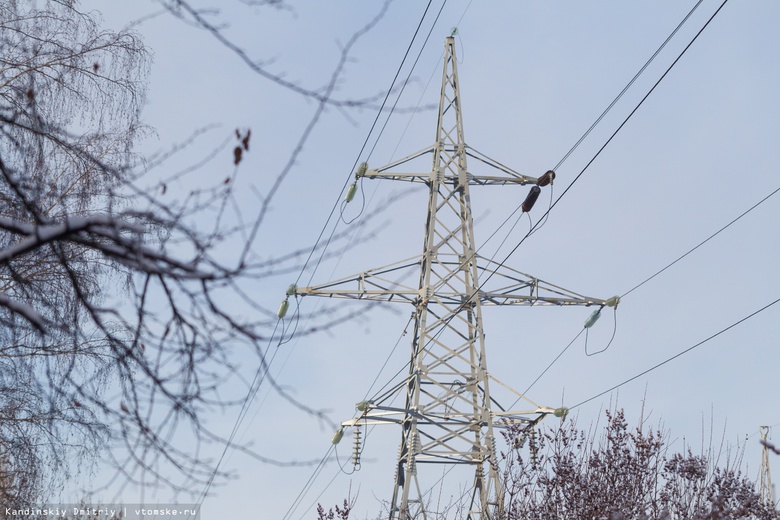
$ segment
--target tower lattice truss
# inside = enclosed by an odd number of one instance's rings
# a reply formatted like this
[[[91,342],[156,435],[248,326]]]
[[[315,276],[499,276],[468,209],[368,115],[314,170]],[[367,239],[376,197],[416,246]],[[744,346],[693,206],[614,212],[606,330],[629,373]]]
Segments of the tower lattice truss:
[[[496,430],[511,424],[530,428],[555,409],[538,405],[498,381],[488,372],[482,313],[483,306],[512,305],[608,305],[608,301],[574,293],[479,256],[475,245],[470,196],[471,186],[502,185],[543,185],[550,181],[520,174],[467,146],[464,139],[457,68],[453,36],[446,39],[435,144],[384,167],[358,170],[357,178],[394,180],[424,184],[429,192],[423,255],[329,283],[293,289],[296,296],[321,296],[412,304],[414,324],[409,371],[404,380],[377,399],[359,404],[360,416],[343,423],[344,427],[379,424],[400,425],[401,437],[389,514],[390,519],[433,518],[422,493],[441,476],[441,464],[473,467],[473,481],[464,484],[468,493],[466,518],[483,519],[500,517],[503,506],[503,495],[499,479],[496,451]],[[497,383],[515,393],[526,409],[505,411],[491,401],[490,386]],[[404,165],[428,153],[432,156],[432,169],[426,173],[402,172]],[[419,271],[418,283],[414,286],[393,281],[410,279],[402,274],[411,270]],[[493,175],[484,175],[468,170],[468,158]],[[392,400],[401,394],[404,404],[392,406]]]

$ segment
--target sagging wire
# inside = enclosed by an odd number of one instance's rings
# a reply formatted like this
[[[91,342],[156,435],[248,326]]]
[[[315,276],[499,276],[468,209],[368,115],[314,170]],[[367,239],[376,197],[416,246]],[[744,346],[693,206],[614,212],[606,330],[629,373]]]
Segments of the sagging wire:
[[[360,165],[356,174],[356,180],[350,185],[340,206],[339,217],[341,221],[346,225],[352,224],[354,222],[362,216],[366,207],[366,198],[363,183],[364,179],[363,175],[367,167],[367,163],[364,162]],[[357,215],[349,220],[344,220],[344,212],[348,204],[353,200],[358,189],[358,181],[361,198],[361,206]],[[358,174],[362,171],[362,174]],[[349,244],[344,247],[346,248]]]
[[[529,237],[534,234],[546,224],[549,219],[550,212],[554,199],[554,185],[551,181],[549,190],[550,192],[550,199],[548,204],[548,208],[543,215],[541,221],[531,228],[528,234]],[[530,220],[530,213],[529,218]]]
[[[476,255],[520,209],[521,215],[519,215],[490,259],[492,263],[521,219],[523,214],[528,214],[530,227],[523,239],[527,238],[543,225],[549,215],[550,210],[552,206],[552,187],[555,176],[555,171],[549,170],[537,179],[537,183],[530,190],[522,204],[515,209],[505,220],[473,254]],[[534,224],[530,216],[530,212],[538,199],[541,192],[541,187],[551,186],[551,193],[550,206],[543,216],[544,221],[541,221]]]
[[[612,335],[607,345],[603,349],[593,352],[588,353],[588,336],[590,328],[600,316],[601,308],[594,312],[588,320],[583,328],[585,332],[585,355],[589,357],[600,354],[609,349],[616,335],[617,319],[617,304],[613,308],[613,330]],[[591,322],[590,320],[595,314],[596,318]]]
[[[645,65],[637,74],[637,77],[642,73],[647,66],[655,57],[666,44],[682,25],[684,22],[692,13],[701,2],[701,0],[697,3],[693,10],[689,13],[680,25],[670,36],[659,49],[651,58]],[[575,145],[564,157],[561,161],[560,161],[558,166],[563,163],[574,150],[575,149],[577,148],[580,143],[590,132],[592,129],[592,128],[588,130],[583,136]],[[603,115],[595,122],[593,126],[595,127],[595,126],[603,117],[612,107],[617,100],[618,99],[623,95],[623,92],[621,92],[621,95],[620,93],[614,102],[613,100],[613,104],[608,107],[606,111],[605,109],[605,114],[601,114]],[[543,221],[542,224],[546,223],[552,208],[555,204],[556,203],[551,203],[547,211],[543,217]],[[585,172],[583,168],[583,172],[580,173],[572,184]],[[631,113],[627,119],[631,117],[638,107],[637,105],[637,108]],[[678,60],[674,60],[676,61],[671,65],[673,66],[678,61],[682,54],[678,57]],[[626,87],[626,89],[632,84],[634,80],[632,80]],[[618,132],[620,129],[625,124],[625,120],[623,124],[618,128]],[[506,220],[505,222],[501,227],[507,222],[508,222],[509,219]],[[664,76],[665,78],[666,72],[662,77],[661,79],[663,79]],[[607,144],[613,139],[611,138],[610,138]],[[602,149],[606,147],[606,143],[602,148]],[[564,195],[568,190],[568,189],[564,191]],[[651,88],[651,92],[656,87],[654,86],[652,90]],[[596,154],[597,157],[601,150],[599,150],[599,153]],[[648,95],[645,96],[645,100],[649,94],[648,92]],[[686,49],[682,52],[684,53],[687,48],[686,46]],[[492,237],[498,230],[491,236],[492,239]],[[559,358],[561,354],[562,356],[563,351],[562,353],[558,356]],[[590,162],[594,162],[592,161],[595,160],[595,156],[594,159]],[[560,199],[563,195],[562,195],[558,198]],[[554,363],[558,358],[552,362]],[[565,351],[570,345],[564,350],[565,353]],[[549,368],[545,370],[545,372],[550,368],[548,367]],[[640,102],[640,106],[642,103],[642,102]],[[526,239],[527,237],[529,235],[526,235]],[[659,83],[660,83],[660,79],[658,82]],[[613,135],[612,137],[614,137],[614,133]],[[585,169],[587,169],[587,165],[586,167]],[[532,227],[532,231],[533,233],[533,229]],[[471,3],[470,1],[469,6]],[[615,135],[617,132],[616,130]],[[588,167],[590,164],[589,162]],[[668,68],[671,69],[671,68],[672,67]],[[510,217],[508,217],[511,218],[511,214]],[[697,36],[698,38],[698,33]],[[694,40],[696,39],[695,37]],[[668,69],[667,72],[668,74]],[[657,87],[657,82],[656,84]],[[644,99],[642,100],[643,101],[644,101]],[[516,209],[515,212],[517,211]],[[503,241],[502,244],[503,246]],[[518,246],[519,248],[519,243]],[[578,335],[577,338],[579,335],[578,333]],[[583,404],[585,403],[580,403]],[[552,366],[551,364],[550,366]],[[596,397],[598,397],[597,395]],[[577,406],[579,406],[578,404]],[[724,3],[725,5],[725,2]],[[468,10],[468,7],[467,8]],[[716,13],[717,15],[717,12]],[[706,25],[705,26],[706,28]],[[689,45],[690,47],[690,44]],[[513,213],[514,215],[514,212]],[[522,241],[521,242],[522,244]],[[499,248],[500,250],[500,247]],[[513,251],[514,253],[514,250]],[[510,254],[511,256],[511,253]],[[580,333],[581,335],[581,332]],[[430,339],[429,340],[430,342]],[[611,344],[611,341],[610,342]]]
[[[318,496],[312,502],[306,510],[307,511],[315,505],[319,499],[327,490],[333,483],[338,476],[343,472],[339,468],[331,479],[325,486]],[[375,424],[368,428],[363,442],[363,446],[365,446],[365,442],[368,438],[371,433],[377,425]],[[398,396],[397,394],[390,403],[391,407]],[[331,444],[330,449],[334,449],[336,444]],[[301,520],[304,518],[305,513],[298,519]],[[286,514],[283,520],[287,518]],[[362,456],[362,448],[360,452]],[[316,479],[319,475],[313,478]],[[334,439],[337,437],[334,435]],[[297,506],[294,508],[297,509]],[[337,432],[338,435],[338,429]],[[313,480],[312,483],[313,486]]]
[[[339,472],[345,475],[349,476],[353,475],[361,469],[360,457],[361,457],[366,442],[360,440],[362,433],[360,426],[357,422],[353,427],[353,447],[352,460],[353,464],[351,470],[344,469],[346,464],[341,462],[338,451],[338,444],[343,437],[344,431],[344,427],[343,426],[338,429],[334,435],[332,441],[336,456],[336,461],[339,467]]]
[[[418,33],[423,22],[426,17],[432,1],[430,0],[427,5],[409,44],[400,65],[399,66],[374,120],[356,158],[352,168],[357,167],[360,157],[365,149],[388,99],[393,89]],[[318,245],[324,234],[330,220],[338,206],[337,201],[332,210],[305,263],[295,283],[297,284],[305,271]],[[335,225],[334,229],[327,241],[322,254],[313,271],[312,276],[321,262],[327,248],[335,232]],[[349,181],[347,180],[343,187],[346,188]]]
[[[359,437],[353,442],[353,462],[357,460],[358,464],[353,464],[353,471],[347,471],[339,458],[337,446],[341,441],[345,432],[344,425],[337,429],[333,436],[329,447],[319,466],[315,470],[305,484],[303,488],[294,501],[283,520],[291,517],[297,509],[321,472],[325,461],[332,451],[336,453],[336,459],[339,469],[320,494],[315,500],[315,503],[319,498],[335,480],[339,474],[351,475],[360,470],[360,459],[369,436],[376,426],[368,427],[366,418],[366,422],[363,426],[366,432],[362,442],[358,443]],[[379,373],[368,390],[365,395],[368,396],[402,338],[406,336],[408,327],[411,322],[411,317],[390,354],[382,366]],[[365,399],[357,404],[358,412],[361,404],[371,402]],[[359,424],[356,420],[356,427],[355,432],[359,432]],[[391,380],[398,376],[395,374]],[[397,396],[390,402],[392,404]]]
[[[606,141],[596,152],[575,177],[569,185],[563,192],[553,203],[547,211],[548,214],[563,198],[572,188],[585,173],[633,116],[642,106],[649,97],[693,45],[726,4],[729,0],[724,0],[717,9],[708,19],[690,41],[683,49],[631,111],[623,120],[621,124],[615,129]],[[527,234],[521,239],[499,265],[503,266],[508,259],[517,251],[529,235]],[[487,278],[488,281],[496,271],[492,271]],[[474,298],[476,292],[469,297]],[[484,286],[486,280],[481,282]]]
[[[699,0],[658,48],[633,77],[587,130],[583,134],[566,154],[561,158],[552,171],[557,171],[572,154],[611,110],[672,39],[697,9],[703,0]],[[535,227],[529,235],[534,233],[545,224],[549,218],[550,211],[554,205],[553,201],[552,186],[551,188],[551,197],[548,209],[542,217],[543,221]],[[516,211],[516,209],[505,221],[499,228],[503,227],[512,217]],[[470,1],[466,9],[467,10],[471,3]]]
[[[610,388],[569,408],[574,409],[613,391],[645,375],[704,344],[761,313],[780,302],[779,298],[751,313],[728,326],[709,336],[703,340],[672,356],[646,370],[643,371]]]
[[[348,188],[344,199],[341,204],[339,218],[344,224],[349,225],[359,218],[364,212],[366,205],[366,200],[363,183],[364,175],[368,163],[363,161],[357,169],[363,171],[356,175],[356,180]],[[407,86],[432,33],[439,19],[447,0],[444,0],[436,16],[415,60],[410,69],[409,73],[402,84],[391,108],[366,158],[368,160],[372,157],[377,145],[383,134]],[[360,181],[361,201],[361,208],[358,214],[353,218],[349,220],[344,220],[344,212],[348,203],[352,201],[356,193],[358,180]],[[416,113],[419,107],[420,102],[419,100],[413,111],[412,117]],[[416,39],[417,33],[416,31],[413,40]],[[405,61],[407,56],[404,56],[404,63]],[[430,1],[427,7],[430,7]],[[381,112],[377,116],[377,120]]]
[[[346,471],[338,456],[338,451],[336,448],[336,455],[338,464],[341,472],[347,475],[351,475],[360,470],[361,464],[360,460],[367,440],[370,433],[376,425],[369,429],[365,412],[370,404],[374,402],[373,398],[368,400],[368,396],[381,375],[402,339],[407,335],[409,325],[412,321],[413,315],[407,323],[402,332],[369,388],[365,394],[363,400],[356,404],[356,410],[360,412],[359,416],[355,417],[353,444],[353,467],[352,471]],[[344,434],[344,427],[342,424],[334,434],[331,441],[334,446],[338,445],[342,439]],[[361,442],[360,438],[362,434],[359,421],[362,417],[364,419],[364,423],[363,427],[366,432],[365,436]],[[392,380],[399,374],[395,374],[391,379]]]
[[[345,197],[340,206],[339,217],[344,224],[349,225],[361,217],[366,207],[366,200],[363,183],[363,176],[367,167],[367,162],[363,162],[358,167],[355,180],[347,189]],[[381,127],[372,147],[369,151],[366,160],[370,159],[390,120],[410,80],[414,70],[417,64],[443,9],[446,4],[446,0],[444,0],[437,14],[414,62],[406,78],[403,82],[382,127]],[[347,221],[344,217],[344,212],[348,203],[352,201],[356,193],[358,180],[360,181],[361,203],[361,207],[359,213],[353,218]],[[412,44],[417,37],[419,30],[431,4],[430,0],[409,46],[391,86],[391,88],[383,103],[383,108],[388,98],[393,86],[398,78],[401,68],[405,62]],[[369,138],[381,114],[382,110],[380,110],[362,147],[361,154],[365,148]],[[416,113],[417,107],[414,108]]]
[[[277,312],[277,317],[280,322],[282,322],[282,334],[280,340],[276,346],[277,348],[291,341],[297,331],[300,318],[300,305],[297,293],[297,284],[290,284],[287,289],[284,300],[281,302]],[[287,332],[287,326],[284,321],[285,318],[289,309],[289,302],[290,296],[293,296],[296,304],[294,314],[293,313],[294,326],[293,330],[289,337],[285,340],[284,338]]]
[[[588,331],[593,326],[600,316],[603,306],[592,313],[588,318],[581,329],[574,337],[548,365],[525,390],[522,394],[524,397],[533,387],[550,369],[577,340],[584,332],[586,334],[585,345],[585,351],[586,355],[591,356],[604,352],[611,346],[616,334],[616,315],[617,307],[620,302],[620,297],[614,296],[607,300],[607,306],[612,307],[614,312],[614,325],[611,339],[605,348],[599,351],[595,352],[589,354],[587,350],[588,338]],[[517,398],[509,407],[509,409],[513,408],[521,398]]]

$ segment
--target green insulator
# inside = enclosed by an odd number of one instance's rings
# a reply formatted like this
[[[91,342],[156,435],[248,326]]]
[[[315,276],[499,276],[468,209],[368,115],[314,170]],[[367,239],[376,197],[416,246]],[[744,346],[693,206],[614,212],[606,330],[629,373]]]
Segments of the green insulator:
[[[356,183],[352,183],[349,187],[345,197],[346,202],[350,202],[354,199],[357,189],[357,185]]]
[[[621,300],[619,296],[616,295],[606,300],[606,306],[611,307],[617,307]]]
[[[340,427],[334,434],[332,438],[332,444],[335,445],[339,444],[343,437],[344,432],[344,428]]]
[[[356,409],[361,412],[365,412],[373,402],[369,400],[365,400],[360,402],[356,403]]]
[[[296,294],[297,290],[297,286],[296,284],[292,284],[288,286],[286,293],[287,296],[293,296]]]
[[[566,418],[570,410],[566,407],[561,407],[556,409],[555,408],[554,413],[553,413],[555,417],[561,418],[562,422]]]
[[[601,308],[599,308],[591,314],[584,324],[584,328],[589,328],[593,326],[599,318],[601,312]]]
[[[358,168],[355,173],[356,178],[360,178],[360,177],[364,176],[367,170],[367,162],[362,162],[358,167]]]
[[[277,315],[280,319],[284,318],[289,308],[289,303],[288,299],[286,299],[282,301],[278,310]]]

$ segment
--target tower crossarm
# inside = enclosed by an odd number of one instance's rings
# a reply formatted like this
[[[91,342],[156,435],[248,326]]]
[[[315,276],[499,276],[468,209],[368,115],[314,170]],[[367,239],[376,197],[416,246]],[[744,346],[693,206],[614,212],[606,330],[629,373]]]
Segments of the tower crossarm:
[[[397,169],[402,166],[428,154],[439,153],[453,156],[460,152],[455,146],[438,143],[393,162],[377,168],[368,169],[357,177],[372,179],[384,179],[413,182],[419,182],[429,184],[433,180],[431,176],[439,176],[438,182],[456,184],[460,182],[459,174],[445,169],[436,169],[422,173],[404,172]],[[477,173],[467,170],[465,175],[470,185],[496,185],[500,186],[512,184],[522,185],[539,183],[539,179],[535,177],[524,175],[492,159],[470,147],[465,146],[462,153],[477,160],[486,171]]]
[[[557,305],[604,306],[608,302],[604,299],[587,296],[568,290],[489,259],[477,255],[477,267],[483,284],[479,294],[481,302],[485,305]]]
[[[444,268],[443,273],[426,291],[404,282],[418,272],[421,258],[417,257],[403,260],[383,267],[372,269],[330,282],[312,286],[295,288],[295,296],[314,296],[360,300],[411,303],[415,305],[432,301],[452,307],[477,299],[483,304],[491,306],[512,305],[603,306],[607,303],[605,299],[590,297],[560,287],[477,255],[477,267],[484,284],[470,299],[452,288],[462,274],[468,261],[441,261],[437,264]]]
[[[404,283],[404,280],[417,274],[420,262],[419,256],[382,267],[369,270],[327,283],[305,287],[296,287],[293,293],[297,296],[310,296],[331,297],[362,300],[399,302],[414,303],[420,299],[421,291],[415,286]],[[410,282],[416,284],[416,280]]]

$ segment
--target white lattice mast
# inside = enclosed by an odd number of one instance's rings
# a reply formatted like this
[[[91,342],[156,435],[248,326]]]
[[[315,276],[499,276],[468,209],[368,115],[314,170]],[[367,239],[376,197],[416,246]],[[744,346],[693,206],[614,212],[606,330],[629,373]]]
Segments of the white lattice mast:
[[[769,463],[769,452],[767,444],[767,438],[769,431],[769,426],[761,426],[759,432],[761,436],[762,446],[762,454],[760,476],[760,481],[759,494],[761,503],[771,507],[775,506],[774,488],[772,484]]]
[[[554,176],[551,171],[539,178],[522,175],[467,146],[464,139],[457,68],[453,36],[446,39],[436,138],[434,145],[381,168],[367,169],[363,164],[356,175],[359,179],[385,179],[426,184],[429,193],[423,255],[325,284],[302,288],[293,287],[288,294],[299,296],[321,296],[412,304],[414,325],[408,374],[404,380],[375,400],[358,403],[359,416],[342,424],[353,427],[375,424],[394,424],[402,426],[389,518],[405,520],[431,517],[426,509],[424,490],[441,476],[439,471],[424,472],[432,464],[461,465],[473,468],[466,518],[485,519],[498,517],[504,507],[496,456],[496,429],[512,424],[531,426],[556,409],[537,405],[509,388],[527,403],[527,410],[493,410],[490,392],[490,381],[500,383],[488,372],[482,315],[483,305],[615,305],[617,299],[603,300],[581,296],[479,256],[475,243],[469,190],[476,185],[532,185],[533,198],[539,195],[539,187],[549,184]],[[398,172],[400,166],[429,153],[434,158],[430,173]],[[493,175],[474,174],[467,168],[467,157],[473,158],[482,169],[492,169]],[[417,287],[398,283],[410,269],[419,271]],[[393,407],[392,399],[401,395],[405,403]],[[341,439],[341,431],[333,440]]]

